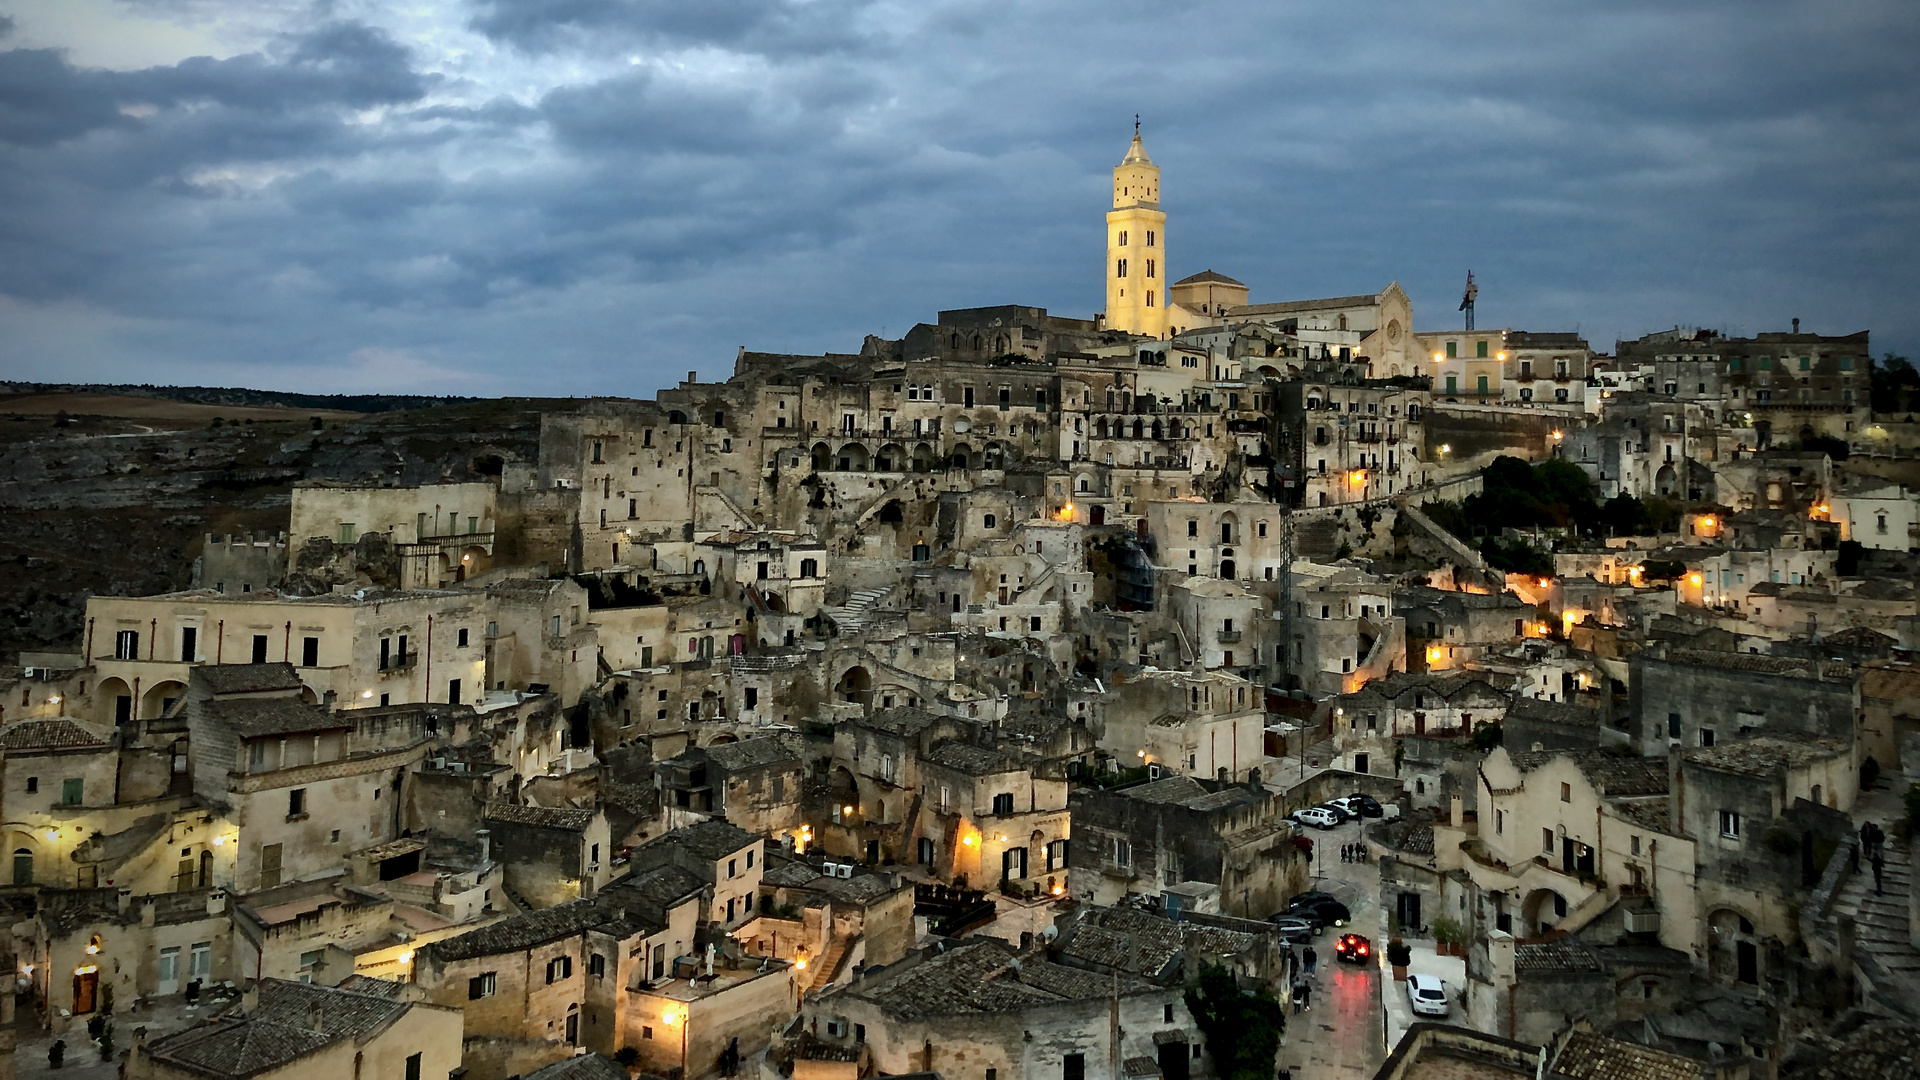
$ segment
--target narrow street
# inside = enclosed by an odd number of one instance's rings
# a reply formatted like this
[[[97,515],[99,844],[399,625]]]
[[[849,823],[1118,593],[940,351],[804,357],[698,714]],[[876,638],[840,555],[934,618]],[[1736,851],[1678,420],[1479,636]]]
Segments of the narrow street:
[[[1312,887],[1334,894],[1353,912],[1354,920],[1347,928],[1328,927],[1313,943],[1318,962],[1308,1012],[1290,1013],[1278,1060],[1279,1067],[1291,1069],[1294,1080],[1365,1080],[1373,1075],[1386,1056],[1383,1046],[1383,1015],[1379,986],[1382,971],[1376,962],[1358,966],[1336,962],[1333,950],[1340,934],[1351,932],[1368,936],[1376,951],[1385,947],[1378,902],[1377,870],[1372,863],[1344,863],[1339,859],[1342,845],[1359,841],[1361,823],[1353,820],[1331,831],[1308,830],[1315,843],[1315,881]]]

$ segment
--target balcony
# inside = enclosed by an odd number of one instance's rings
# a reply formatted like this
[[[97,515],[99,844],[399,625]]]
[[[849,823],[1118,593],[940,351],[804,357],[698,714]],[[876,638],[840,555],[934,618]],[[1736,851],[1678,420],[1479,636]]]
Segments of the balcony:
[[[1219,630],[1216,636],[1219,643],[1226,644],[1232,644],[1240,642],[1242,634],[1241,631],[1233,630]]]
[[[379,668],[380,672],[397,672],[413,668],[418,664],[419,654],[417,650],[402,655],[385,657],[381,662]]]

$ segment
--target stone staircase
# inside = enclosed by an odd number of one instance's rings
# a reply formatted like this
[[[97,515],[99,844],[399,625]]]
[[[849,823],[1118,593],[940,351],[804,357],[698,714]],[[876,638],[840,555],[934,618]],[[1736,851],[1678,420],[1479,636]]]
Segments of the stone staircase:
[[[1853,917],[1855,924],[1855,951],[1860,958],[1870,957],[1880,970],[1891,976],[1894,988],[1920,987],[1920,951],[1911,942],[1909,926],[1909,897],[1913,884],[1910,852],[1905,845],[1891,839],[1886,845],[1882,895],[1875,895],[1872,869],[1863,859],[1858,870],[1849,875],[1834,899],[1832,913]]]
[[[817,991],[829,985],[837,973],[855,939],[851,936],[843,936],[837,938],[825,953],[818,958],[811,971],[812,977],[806,988],[809,991]]]
[[[890,588],[860,590],[852,593],[846,604],[829,610],[828,614],[843,636],[856,636],[864,630],[872,613],[894,590]]]

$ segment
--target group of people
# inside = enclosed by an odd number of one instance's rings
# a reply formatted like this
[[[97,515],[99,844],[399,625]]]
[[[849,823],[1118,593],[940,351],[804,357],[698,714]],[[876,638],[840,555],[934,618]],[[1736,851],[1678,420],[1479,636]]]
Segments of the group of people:
[[[1883,879],[1885,862],[1884,849],[1886,834],[1876,822],[1868,821],[1860,829],[1860,850],[1871,866],[1874,878],[1876,895],[1883,895]]]
[[[1298,956],[1298,962],[1293,964],[1294,973],[1291,987],[1292,991],[1291,996],[1295,1013],[1310,1009],[1310,998],[1312,990],[1312,982],[1317,970],[1317,953],[1309,943]],[[1285,948],[1287,954],[1291,958],[1292,948],[1290,942]]]
[[[1341,862],[1346,863],[1364,863],[1369,861],[1369,853],[1364,843],[1351,843],[1342,845],[1341,852]]]

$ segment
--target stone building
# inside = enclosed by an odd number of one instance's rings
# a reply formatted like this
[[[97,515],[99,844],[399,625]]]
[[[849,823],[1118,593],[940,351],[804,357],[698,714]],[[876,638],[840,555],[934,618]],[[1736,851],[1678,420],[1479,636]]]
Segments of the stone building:
[[[1198,881],[1216,887],[1220,912],[1258,920],[1283,908],[1285,900],[1303,888],[1307,869],[1293,848],[1294,827],[1284,819],[1280,799],[1254,781],[1223,784],[1184,776],[1170,777],[1108,790],[1081,787],[1069,800],[1077,835],[1070,850],[1073,896],[1088,903],[1111,905],[1130,895],[1158,896],[1165,888]]]

